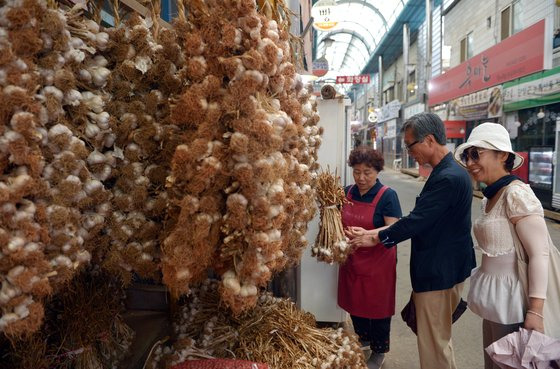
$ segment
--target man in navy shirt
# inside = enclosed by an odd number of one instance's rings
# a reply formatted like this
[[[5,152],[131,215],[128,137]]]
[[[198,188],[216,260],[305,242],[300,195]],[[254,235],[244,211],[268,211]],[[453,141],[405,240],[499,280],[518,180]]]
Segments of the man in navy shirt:
[[[410,272],[413,291],[412,297],[416,308],[417,330],[417,339],[421,368],[426,369],[452,369],[456,368],[451,339],[452,314],[459,303],[465,280],[476,265],[471,233],[471,213],[472,191],[471,180],[466,171],[456,163],[446,146],[445,126],[437,115],[430,113],[420,113],[407,120],[403,126],[405,147],[420,165],[429,164],[434,168],[416,201],[415,207],[411,213],[385,229],[371,231],[373,244],[380,242],[388,249],[400,242],[410,238],[412,246]]]

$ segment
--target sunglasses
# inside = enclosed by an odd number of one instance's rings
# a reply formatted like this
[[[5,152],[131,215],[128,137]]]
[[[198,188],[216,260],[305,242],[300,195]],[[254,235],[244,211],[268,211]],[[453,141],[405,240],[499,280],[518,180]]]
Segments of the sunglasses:
[[[463,151],[460,156],[461,162],[466,165],[468,161],[469,157],[474,163],[478,162],[480,158],[480,154],[487,151],[492,151],[488,149],[472,148]]]

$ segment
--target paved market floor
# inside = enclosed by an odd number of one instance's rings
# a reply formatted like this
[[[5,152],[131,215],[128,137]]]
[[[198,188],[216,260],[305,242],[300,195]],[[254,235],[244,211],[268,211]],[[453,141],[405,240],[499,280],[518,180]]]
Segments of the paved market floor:
[[[400,311],[410,297],[411,287],[409,274],[410,242],[406,241],[398,245],[396,314],[392,320],[391,343],[391,351],[387,354],[383,369],[414,369],[419,368],[416,337],[400,318]],[[457,367],[459,369],[476,369],[483,368],[482,343],[482,320],[468,309],[464,315],[453,325],[453,342]],[[402,173],[388,169],[380,173],[380,181],[396,190],[399,197],[404,216],[408,214],[414,205],[415,198],[420,192],[424,184],[421,180]],[[560,243],[560,224],[553,221],[547,220],[547,224],[553,240],[557,247]],[[474,221],[481,213],[481,200],[475,197],[472,206],[472,215]],[[469,287],[468,279],[463,294],[464,299]],[[477,253],[477,263],[480,264],[480,253]],[[371,362],[368,367],[373,368]]]

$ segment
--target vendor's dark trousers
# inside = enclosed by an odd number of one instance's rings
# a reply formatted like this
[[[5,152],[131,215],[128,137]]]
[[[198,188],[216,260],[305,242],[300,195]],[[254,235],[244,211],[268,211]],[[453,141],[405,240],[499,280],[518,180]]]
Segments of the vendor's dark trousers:
[[[359,337],[361,341],[368,341],[373,353],[385,353],[389,351],[390,347],[390,331],[391,317],[380,319],[371,319],[359,317],[351,315],[352,322],[356,333]]]

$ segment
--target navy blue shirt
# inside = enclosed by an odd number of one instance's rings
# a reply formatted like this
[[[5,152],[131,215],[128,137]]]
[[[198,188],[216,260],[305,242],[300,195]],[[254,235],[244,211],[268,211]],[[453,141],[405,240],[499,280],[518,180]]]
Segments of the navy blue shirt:
[[[471,217],[472,187],[470,178],[465,169],[459,166],[449,152],[433,170],[416,201],[416,205],[409,215],[405,216],[385,230],[379,232],[379,238],[386,247],[391,247],[404,240],[411,238],[412,249],[411,254],[410,270],[412,287],[415,292],[422,292],[448,289],[463,281],[469,276],[476,263],[471,234]]]
[[[393,189],[388,188],[384,193],[377,204],[373,218],[373,223],[376,229],[377,228],[385,226],[384,216],[399,218],[402,216],[402,212],[397,194]],[[352,187],[351,193],[353,201],[368,203],[372,203],[376,195],[383,186],[381,182],[377,179],[375,185],[367,192],[362,196],[359,191],[358,187],[354,185],[347,186],[344,193],[348,194],[348,192]]]

